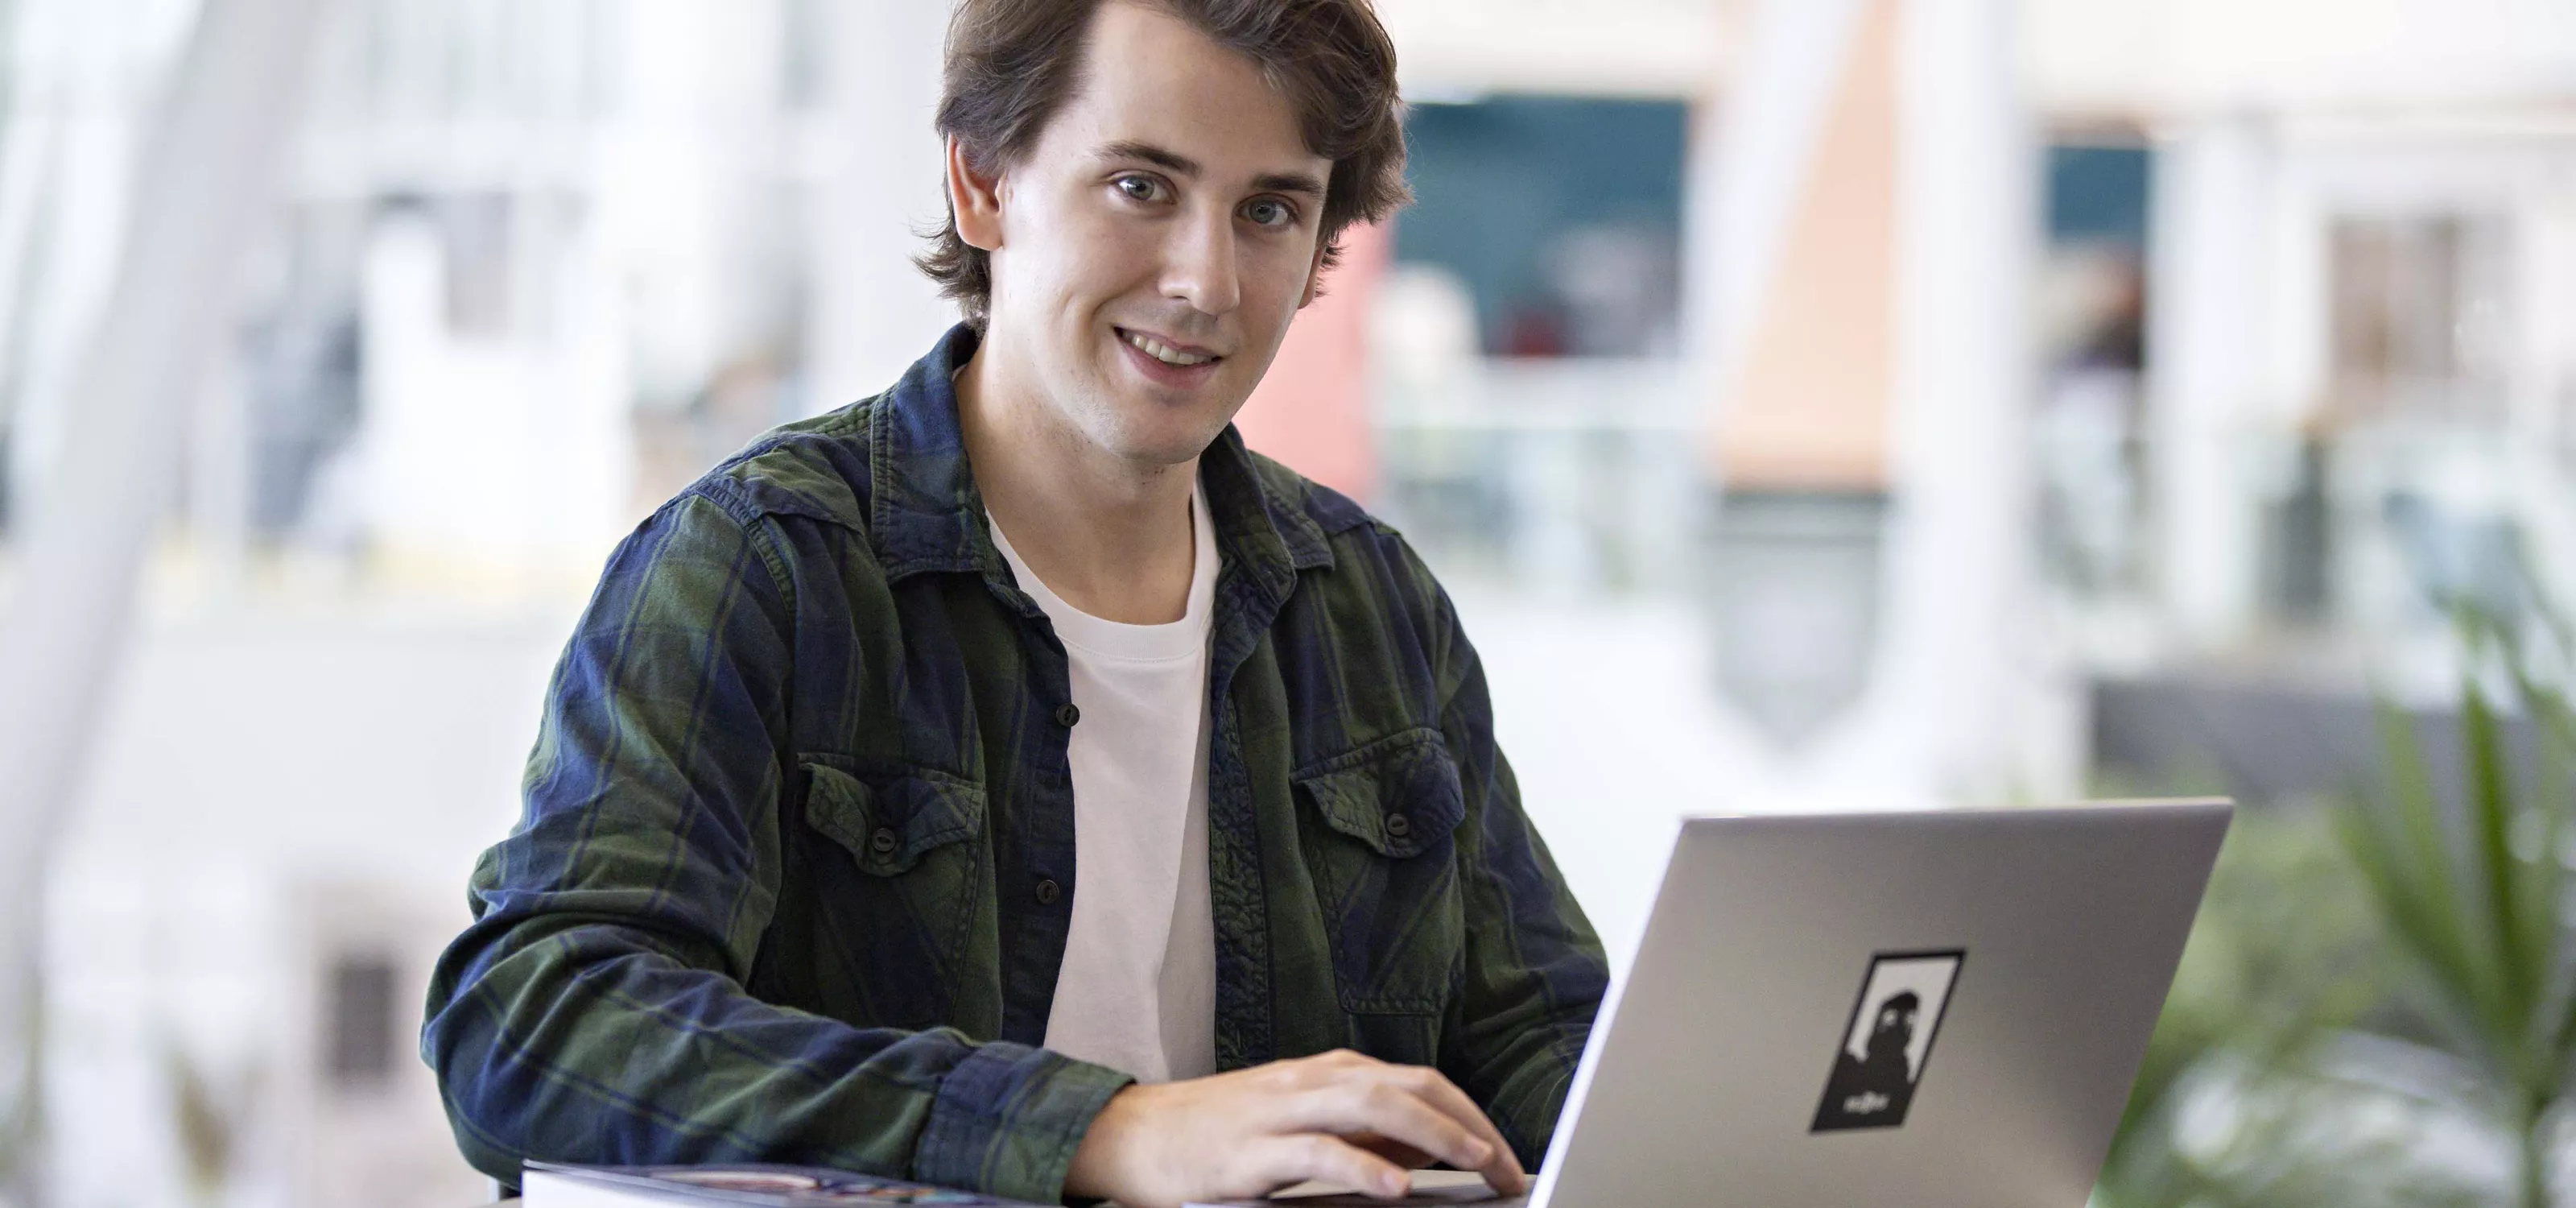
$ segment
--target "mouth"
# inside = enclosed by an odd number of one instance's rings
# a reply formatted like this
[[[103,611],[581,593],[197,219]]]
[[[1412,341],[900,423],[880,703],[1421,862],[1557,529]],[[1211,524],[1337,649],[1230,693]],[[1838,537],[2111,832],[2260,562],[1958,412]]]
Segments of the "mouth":
[[[1163,339],[1148,333],[1122,327],[1114,329],[1122,340],[1130,346],[1167,365],[1187,367],[1216,362],[1223,358],[1206,349]]]
[[[1196,385],[1210,375],[1225,358],[1208,349],[1171,340],[1150,333],[1122,327],[1113,328],[1130,361],[1151,380],[1167,385],[1181,387]]]

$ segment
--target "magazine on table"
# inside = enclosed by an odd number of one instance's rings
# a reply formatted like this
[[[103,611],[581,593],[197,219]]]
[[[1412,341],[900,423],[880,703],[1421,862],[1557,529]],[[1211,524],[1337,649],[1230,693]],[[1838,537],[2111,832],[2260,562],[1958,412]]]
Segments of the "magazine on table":
[[[733,1208],[806,1208],[872,1204],[937,1205],[946,1208],[1039,1208],[1025,1202],[887,1178],[821,1168],[768,1164],[664,1166],[585,1166],[528,1161],[523,1167],[522,1192],[526,1208],[668,1208],[679,1205]]]
[[[1192,1201],[1186,1208],[1438,1208],[1444,1206],[1503,1202],[1476,1172],[1428,1169],[1412,1171],[1410,1189],[1404,1200],[1383,1201],[1334,1184],[1319,1182],[1301,1183],[1253,1200]]]

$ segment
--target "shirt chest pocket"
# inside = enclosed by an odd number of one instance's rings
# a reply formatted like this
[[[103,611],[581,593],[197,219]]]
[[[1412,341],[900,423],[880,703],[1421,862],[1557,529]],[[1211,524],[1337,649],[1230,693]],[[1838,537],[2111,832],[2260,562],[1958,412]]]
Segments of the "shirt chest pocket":
[[[1298,793],[1313,807],[1314,819],[1300,827],[1328,933],[1342,1006],[1353,1014],[1435,1014],[1442,1010],[1463,955],[1463,909],[1453,833],[1465,814],[1458,771],[1437,731],[1425,728],[1398,734],[1294,773]]]
[[[970,781],[927,769],[849,769],[807,757],[805,820],[832,843],[815,870],[834,945],[850,963],[850,987],[867,1001],[867,1015],[890,1025],[936,1022],[948,1012],[946,987],[953,985],[984,900],[988,878],[981,864],[987,812],[984,790]]]

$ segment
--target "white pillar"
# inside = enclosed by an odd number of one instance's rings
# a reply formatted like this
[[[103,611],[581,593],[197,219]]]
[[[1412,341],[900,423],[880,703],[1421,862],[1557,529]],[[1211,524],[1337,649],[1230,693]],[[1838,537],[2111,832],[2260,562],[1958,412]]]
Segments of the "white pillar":
[[[321,0],[209,0],[152,126],[109,300],[73,377],[67,448],[116,451],[108,472],[56,474],[24,532],[20,582],[43,588],[17,592],[0,627],[0,833],[10,837],[0,845],[0,1095],[0,1120],[13,1119],[26,1068],[48,857],[79,788],[78,777],[122,660],[143,558],[170,496],[190,388],[227,313],[207,300],[229,298],[239,256],[269,196],[320,15]],[[30,1204],[41,1191],[29,1177],[18,1202]]]
[[[2273,215],[2273,152],[2260,129],[2248,118],[2207,120],[2162,147],[2154,188],[2154,223],[2149,320],[2148,449],[2156,523],[2155,570],[2166,613],[2186,648],[2206,650],[2239,636],[2253,619],[2257,596],[2258,521],[2244,483],[2256,396],[2261,388],[2267,269],[2274,263],[2265,241]]]
[[[1867,689],[1855,707],[1800,750],[1764,803],[1803,809],[1975,803],[2073,792],[2080,758],[2078,689],[2041,628],[2031,553],[2029,411],[2033,350],[2025,295],[2038,237],[2035,130],[2022,94],[2014,0],[1895,0],[1893,235],[1885,262],[1827,264],[1843,273],[1883,273],[1885,289],[1850,288],[1853,299],[1890,298],[1892,350],[1884,401],[1869,399],[1847,424],[1878,422],[1883,431],[1852,446],[1885,449],[1886,514]],[[1838,82],[1854,69],[1866,20],[1890,18],[1844,0],[1766,5],[1762,37],[1730,109],[1717,199],[1698,218],[1696,323],[1722,384],[1771,355],[1819,355],[1811,350],[1767,348],[1763,309],[1790,293],[1775,262],[1795,242],[1804,209],[1824,204],[1817,158]],[[1807,417],[1820,402],[1792,392],[1790,408]],[[1780,568],[1746,563],[1742,573],[1781,573]]]
[[[2015,795],[2062,795],[2075,789],[2076,721],[2072,692],[2040,626],[2032,550],[2030,417],[2034,351],[2027,292],[2039,236],[2036,129],[2022,93],[2016,7],[2010,0],[1905,0],[1900,56],[1895,406],[1890,444],[1894,506],[1890,529],[1884,675],[1863,736],[1875,761],[1899,770],[1906,789],[1952,804],[1992,804]]]
[[[829,112],[819,138],[825,165],[809,213],[812,259],[807,337],[806,407],[818,413],[885,389],[956,320],[956,311],[910,262],[927,245],[915,232],[942,217],[941,150],[934,128],[947,4],[914,1],[900,4],[837,5],[830,7]]]

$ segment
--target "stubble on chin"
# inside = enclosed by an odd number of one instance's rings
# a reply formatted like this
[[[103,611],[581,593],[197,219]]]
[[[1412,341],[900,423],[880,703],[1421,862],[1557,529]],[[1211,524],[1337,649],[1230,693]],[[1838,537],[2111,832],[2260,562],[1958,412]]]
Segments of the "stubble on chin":
[[[1150,414],[1157,405],[1150,400],[1121,398],[1109,390],[1095,390],[1068,402],[1064,415],[1071,423],[1071,433],[1097,450],[1141,470],[1182,465],[1199,457],[1214,444],[1240,408],[1240,401],[1215,413],[1193,407],[1189,416]]]

